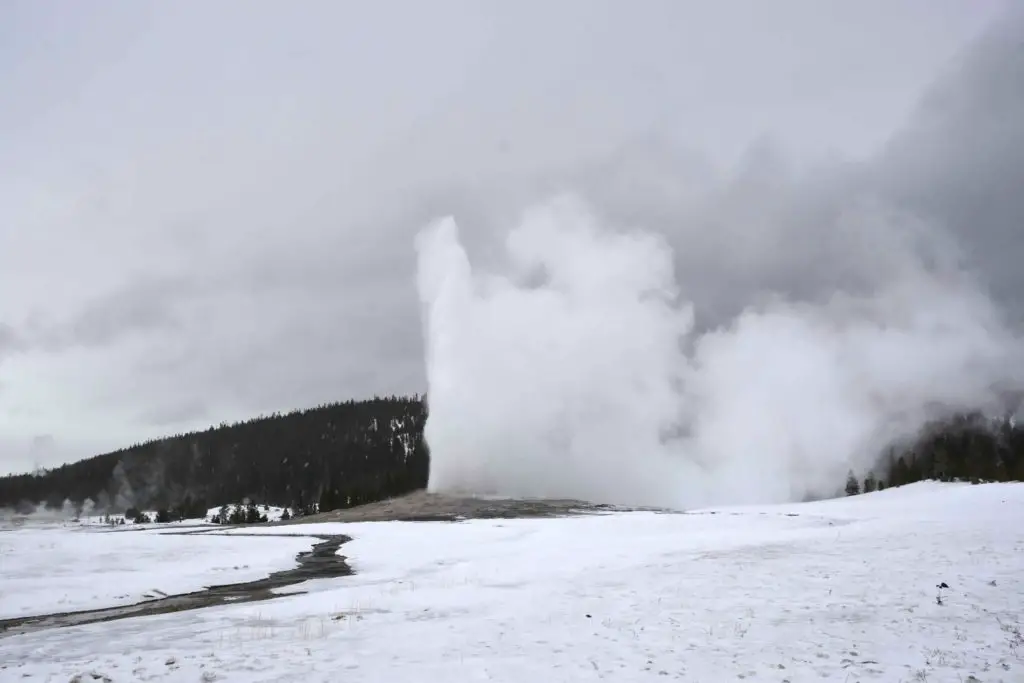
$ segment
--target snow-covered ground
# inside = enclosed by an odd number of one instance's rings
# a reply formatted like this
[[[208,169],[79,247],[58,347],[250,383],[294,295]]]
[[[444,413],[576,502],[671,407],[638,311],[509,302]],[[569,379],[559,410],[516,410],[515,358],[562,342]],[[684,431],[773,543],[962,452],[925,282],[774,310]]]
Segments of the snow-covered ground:
[[[51,525],[40,527],[26,526],[0,531],[0,619],[109,607],[198,590],[207,586],[260,579],[275,571],[294,567],[296,554],[310,549],[314,539],[297,538],[229,538],[198,534],[180,535],[180,527],[170,525],[151,528],[114,527],[110,530],[74,525]]]
[[[121,514],[93,515],[86,515],[71,521],[61,522],[65,526],[79,525],[84,526],[118,526],[123,525],[150,526],[184,525],[191,526],[213,524],[213,519],[219,519],[222,512],[226,510],[229,516],[236,509],[244,509],[244,506],[237,504],[230,504],[223,507],[209,508],[203,518],[179,520],[160,525],[156,525],[155,522],[148,524],[139,524]],[[281,520],[286,508],[266,505],[257,505],[257,509],[260,514],[266,517],[266,522],[275,522]],[[153,510],[142,511],[150,519],[154,521],[157,517],[157,511]]]
[[[358,574],[296,586],[309,592],[270,601],[132,619],[0,638],[0,680],[70,680],[76,673],[104,675],[115,681],[401,681],[640,681],[644,680],[729,681],[1024,681],[1024,640],[1019,622],[1024,606],[1024,485],[944,485],[928,483],[846,499],[786,506],[706,510],[688,514],[620,513],[581,518],[420,523],[331,524],[245,529],[244,533],[347,533],[355,539],[341,548]],[[229,544],[258,539],[199,537],[255,562],[257,556],[291,556],[293,547],[279,553],[275,545],[289,540],[269,537],[265,546]],[[100,564],[84,558],[101,550],[111,535],[88,535],[95,547],[60,554],[77,557],[85,569]],[[18,558],[5,556],[0,588],[6,610],[8,572],[27,574]],[[174,542],[175,537],[153,535],[154,542]]]

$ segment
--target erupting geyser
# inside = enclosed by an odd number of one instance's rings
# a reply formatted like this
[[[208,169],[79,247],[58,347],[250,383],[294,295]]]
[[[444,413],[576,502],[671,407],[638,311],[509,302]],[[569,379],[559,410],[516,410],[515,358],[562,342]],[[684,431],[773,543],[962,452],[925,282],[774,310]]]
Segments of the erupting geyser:
[[[924,263],[914,250],[885,256],[903,260],[867,294],[822,296],[819,303],[780,301],[751,305],[729,323],[705,330],[694,329],[693,308],[676,284],[672,249],[660,235],[605,227],[582,202],[563,197],[526,211],[504,242],[509,267],[501,273],[475,273],[452,217],[436,221],[418,235],[418,285],[423,308],[430,413],[425,432],[431,451],[430,490],[538,497],[574,497],[604,502],[674,506],[787,501],[838,490],[849,468],[867,470],[887,442],[914,433],[937,410],[985,407],[997,400],[992,388],[1018,350],[1018,342],[1002,325],[996,309],[968,277]]]

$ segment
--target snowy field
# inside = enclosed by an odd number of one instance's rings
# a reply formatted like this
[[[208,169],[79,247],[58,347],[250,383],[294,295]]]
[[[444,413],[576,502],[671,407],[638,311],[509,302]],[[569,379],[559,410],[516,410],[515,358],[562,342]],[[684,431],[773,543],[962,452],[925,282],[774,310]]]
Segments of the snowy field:
[[[860,681],[911,682],[1024,681],[1024,643],[1019,624],[1024,604],[1024,485],[945,485],[927,483],[846,499],[788,506],[706,510],[688,514],[618,513],[584,518],[418,523],[331,524],[245,529],[245,533],[346,533],[355,539],[341,548],[358,574],[291,587],[309,592],[272,601],[139,618],[0,638],[0,680],[96,681],[344,681],[348,682],[569,681]],[[82,603],[90,602],[111,566],[145,578],[155,587],[178,570],[191,571],[192,553],[221,548],[232,560],[211,560],[211,567],[289,559],[306,540],[198,537],[121,534],[92,535],[57,531],[49,537],[66,564],[44,560],[42,550],[2,557],[3,610],[11,613],[8,578],[37,576],[32,591],[62,580],[70,595],[74,572],[81,574]],[[120,544],[135,536],[149,559],[142,560]],[[165,558],[189,553],[177,570]],[[186,549],[177,543],[209,544]]]
[[[42,527],[24,526],[0,531],[0,619],[83,610],[130,604],[167,595],[191,592],[208,586],[260,579],[272,572],[296,566],[295,554],[311,549],[314,539],[294,538],[227,538],[203,534],[178,535],[186,528],[173,525],[145,528],[128,526],[110,528],[58,524]]]

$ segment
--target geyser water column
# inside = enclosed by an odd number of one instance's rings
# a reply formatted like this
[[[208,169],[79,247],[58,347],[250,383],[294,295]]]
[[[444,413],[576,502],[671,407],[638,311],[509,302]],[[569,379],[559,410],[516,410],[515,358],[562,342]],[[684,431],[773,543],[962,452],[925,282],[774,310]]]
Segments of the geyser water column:
[[[1004,323],[999,309],[968,273],[956,271],[956,257],[934,264],[916,246],[943,244],[938,234],[922,232],[922,240],[901,240],[897,222],[877,234],[890,237],[879,253],[887,267],[845,259],[842,249],[833,253],[834,268],[867,268],[869,287],[853,293],[819,287],[795,301],[755,289],[745,293],[749,303],[732,319],[694,333],[690,307],[679,303],[671,248],[658,234],[614,231],[603,226],[578,202],[563,198],[528,211],[506,238],[507,269],[500,273],[475,273],[451,217],[425,228],[418,238],[420,291],[425,326],[429,413],[425,435],[431,451],[431,490],[544,497],[576,497],[602,502],[680,507],[713,504],[782,502],[841,491],[848,469],[865,475],[889,442],[914,435],[927,420],[945,412],[998,407],[997,386],[1020,386],[1021,341]],[[717,253],[706,268],[709,288],[734,286],[735,272],[727,253]]]
[[[679,420],[680,399],[675,390],[688,369],[677,344],[693,324],[690,309],[677,307],[671,250],[661,237],[652,234],[612,232],[601,227],[579,202],[562,198],[529,211],[505,241],[507,273],[474,273],[453,218],[442,219],[425,228],[417,238],[419,291],[423,307],[429,410],[425,436],[431,451],[430,490],[437,491],[543,497],[573,497],[607,502],[677,504],[684,468],[673,462],[664,437]]]

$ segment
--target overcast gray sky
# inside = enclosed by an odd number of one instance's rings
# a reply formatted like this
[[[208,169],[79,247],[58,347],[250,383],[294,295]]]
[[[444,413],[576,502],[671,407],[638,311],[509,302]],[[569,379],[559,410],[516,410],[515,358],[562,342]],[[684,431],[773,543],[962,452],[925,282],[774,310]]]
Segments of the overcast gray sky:
[[[999,0],[721,0],[562,0],[558,2],[477,0],[285,3],[253,0],[64,3],[0,2],[0,472],[53,464],[149,438],[267,412],[380,393],[424,391],[412,237],[423,222],[454,211],[485,252],[488,235],[514,212],[553,189],[578,189],[616,218],[664,230],[677,240],[683,281],[709,312],[733,310],[753,290],[825,291],[808,283],[844,275],[820,255],[845,250],[848,242],[798,239],[785,246],[758,242],[757,222],[819,223],[820,207],[865,187],[930,219],[989,236],[969,251],[1003,296],[1019,290],[1023,124],[1020,16],[1002,16]],[[731,290],[699,270],[710,262],[740,284]],[[820,242],[833,251],[806,251]]]

